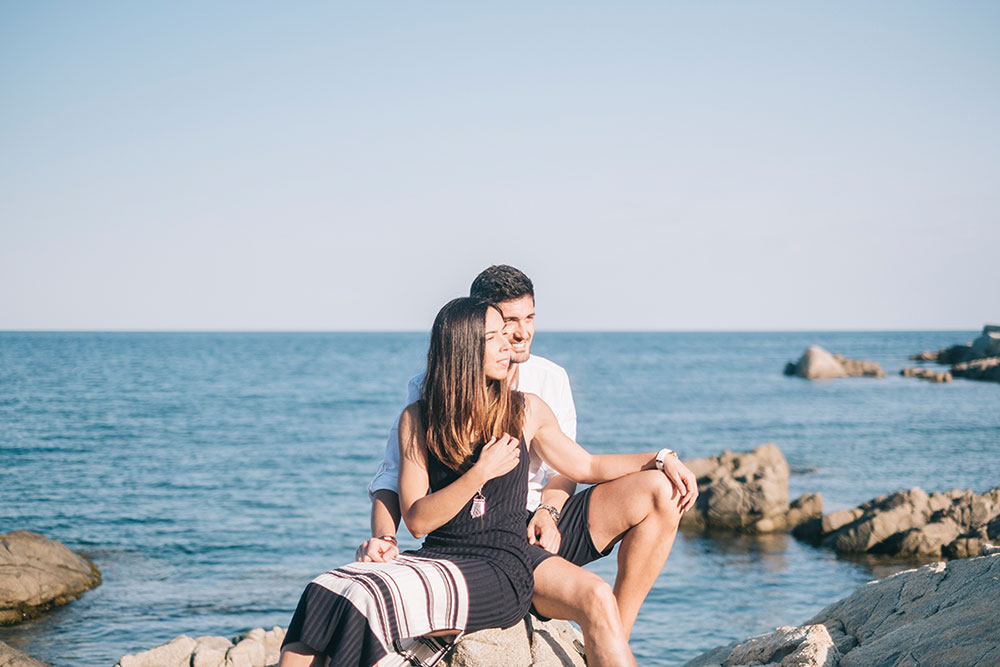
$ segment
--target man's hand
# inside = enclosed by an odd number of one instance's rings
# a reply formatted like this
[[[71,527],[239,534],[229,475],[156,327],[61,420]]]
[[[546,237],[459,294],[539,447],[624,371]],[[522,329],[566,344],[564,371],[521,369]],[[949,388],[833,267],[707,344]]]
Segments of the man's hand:
[[[529,522],[527,530],[529,544],[538,544],[551,553],[557,554],[561,541],[561,535],[554,519],[550,512],[543,509],[540,511],[536,511]]]
[[[693,507],[698,496],[697,477],[676,456],[671,454],[665,457],[663,464],[663,471],[680,495],[678,504],[682,514]]]
[[[387,540],[373,537],[361,544],[356,551],[356,560],[362,562],[390,562],[400,555],[397,545]]]

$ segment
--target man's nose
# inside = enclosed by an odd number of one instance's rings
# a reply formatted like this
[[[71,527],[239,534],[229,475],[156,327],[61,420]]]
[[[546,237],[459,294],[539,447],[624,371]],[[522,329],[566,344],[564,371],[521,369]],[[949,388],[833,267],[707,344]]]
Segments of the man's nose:
[[[523,326],[519,323],[514,323],[511,327],[510,333],[511,337],[515,340],[523,340],[525,336],[525,331]]]

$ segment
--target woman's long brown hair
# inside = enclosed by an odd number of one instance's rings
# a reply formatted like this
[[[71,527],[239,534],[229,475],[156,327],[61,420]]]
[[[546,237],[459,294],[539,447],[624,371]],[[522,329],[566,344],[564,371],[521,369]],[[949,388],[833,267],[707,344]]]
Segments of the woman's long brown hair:
[[[506,379],[500,381],[488,380],[484,372],[485,342],[485,318],[488,309],[496,307],[479,299],[465,297],[452,300],[439,311],[432,328],[426,374],[422,389],[421,412],[426,430],[426,440],[428,451],[452,470],[463,471],[471,467],[476,444],[507,433],[520,437],[524,419],[524,399],[521,393],[510,390]]]

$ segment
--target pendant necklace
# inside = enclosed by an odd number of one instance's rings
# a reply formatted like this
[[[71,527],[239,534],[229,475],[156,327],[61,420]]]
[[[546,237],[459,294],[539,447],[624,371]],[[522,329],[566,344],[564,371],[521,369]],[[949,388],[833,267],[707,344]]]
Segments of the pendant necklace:
[[[485,513],[486,498],[482,493],[482,488],[481,486],[474,496],[470,512],[471,518],[481,518]]]

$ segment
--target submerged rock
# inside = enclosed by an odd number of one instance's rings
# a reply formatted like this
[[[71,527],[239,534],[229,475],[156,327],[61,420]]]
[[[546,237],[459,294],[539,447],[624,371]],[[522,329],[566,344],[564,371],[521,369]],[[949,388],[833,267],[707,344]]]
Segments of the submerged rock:
[[[916,559],[964,558],[978,554],[982,545],[1000,537],[1000,486],[980,495],[968,490],[954,490],[946,493],[936,492],[930,496],[919,487],[876,498],[850,510],[841,510],[800,525],[793,532],[798,538],[832,548],[843,554],[879,554]]]
[[[49,667],[49,665],[26,654],[0,641],[0,667]]]
[[[14,531],[0,536],[0,625],[10,625],[35,617],[53,607],[62,605],[78,598],[85,592],[101,583],[101,572],[89,559],[76,554],[59,542],[29,531]]]
[[[582,636],[568,622],[558,620],[542,621],[531,615],[508,630],[493,629],[472,633],[462,638],[454,649],[440,664],[450,667],[493,667],[497,665],[535,665],[539,667],[583,667]],[[280,648],[287,630],[276,626],[267,632],[259,627],[231,640],[220,636],[193,637],[181,635],[165,644],[139,653],[123,656],[116,667],[269,667],[277,664],[280,657]]]
[[[871,361],[852,360],[838,354],[832,354],[823,348],[813,345],[804,352],[797,362],[789,362],[786,366],[784,371],[785,375],[795,375],[808,379],[828,379],[859,376],[874,377],[885,377],[885,373],[877,362]]]
[[[772,632],[712,650],[687,663],[686,667],[773,665],[804,667],[863,667],[871,665],[960,665],[985,667],[1000,664],[1000,627],[995,618],[1000,592],[1000,553],[946,563],[941,562],[896,574],[860,587],[852,595],[829,606],[801,627],[782,627]]]
[[[751,533],[762,533],[787,530],[822,513],[822,501],[819,494],[806,494],[789,505],[788,496],[789,466],[777,445],[769,443],[758,447],[751,452],[736,453],[726,450],[719,456],[690,460],[685,462],[698,479],[699,495],[694,508],[682,517],[681,527],[691,530],[720,529]]]

